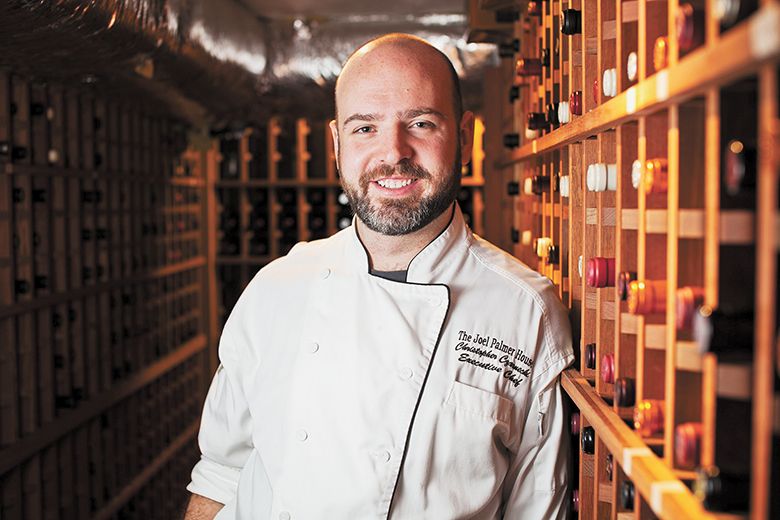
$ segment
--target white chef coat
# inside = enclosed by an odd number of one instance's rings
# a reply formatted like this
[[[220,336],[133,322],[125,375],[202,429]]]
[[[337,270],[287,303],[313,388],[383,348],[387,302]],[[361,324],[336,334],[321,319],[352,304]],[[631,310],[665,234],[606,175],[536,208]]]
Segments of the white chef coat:
[[[470,232],[457,205],[448,228],[411,260],[405,284],[369,274],[369,261],[354,225],[329,238],[297,245],[288,255],[262,268],[244,291],[225,324],[219,347],[220,364],[206,399],[199,438],[202,457],[193,470],[187,490],[226,504],[216,518],[251,520],[280,519],[543,519],[564,518],[567,511],[568,438],[558,375],[573,359],[568,317],[550,281]]]

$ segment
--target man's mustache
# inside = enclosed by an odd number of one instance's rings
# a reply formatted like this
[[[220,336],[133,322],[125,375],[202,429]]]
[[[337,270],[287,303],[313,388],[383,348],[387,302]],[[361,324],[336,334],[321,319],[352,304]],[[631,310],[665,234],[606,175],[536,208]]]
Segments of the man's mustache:
[[[394,175],[415,179],[429,179],[432,177],[429,171],[417,164],[409,162],[402,162],[394,165],[383,164],[369,170],[365,171],[361,177],[361,186],[367,187],[368,183],[383,178],[391,177]]]

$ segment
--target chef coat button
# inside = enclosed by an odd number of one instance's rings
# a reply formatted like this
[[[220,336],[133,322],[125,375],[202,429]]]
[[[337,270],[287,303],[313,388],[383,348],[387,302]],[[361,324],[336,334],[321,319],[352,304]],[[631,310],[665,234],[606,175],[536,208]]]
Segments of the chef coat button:
[[[302,442],[307,440],[308,436],[308,434],[305,430],[301,429],[296,432],[297,439]]]
[[[279,518],[281,520],[290,520],[291,516],[288,511],[282,511],[281,513],[280,511]]]
[[[312,342],[309,347],[309,349],[310,353],[314,354],[315,353],[319,350],[319,344],[316,342]]]
[[[399,372],[400,377],[403,379],[408,379],[412,378],[413,374],[413,373],[412,369],[408,367],[403,367]]]
[[[384,462],[389,462],[391,458],[391,455],[389,451],[385,450],[380,450],[375,453],[376,458]]]
[[[326,279],[330,276],[331,272],[332,271],[328,268],[324,268],[321,272],[320,275],[322,279]]]

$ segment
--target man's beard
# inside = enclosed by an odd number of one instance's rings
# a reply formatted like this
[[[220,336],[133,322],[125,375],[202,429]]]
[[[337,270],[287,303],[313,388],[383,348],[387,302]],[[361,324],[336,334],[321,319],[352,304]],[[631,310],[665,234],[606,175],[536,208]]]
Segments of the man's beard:
[[[459,146],[450,175],[443,179],[441,184],[435,186],[435,192],[428,196],[411,195],[401,199],[379,197],[369,198],[368,191],[371,181],[399,174],[405,178],[431,181],[433,177],[430,172],[421,166],[405,160],[394,166],[384,164],[361,174],[357,188],[346,184],[342,178],[342,187],[348,198],[353,211],[366,226],[373,231],[386,235],[397,236],[414,232],[425,227],[450,207],[457,197],[461,185],[460,152]]]

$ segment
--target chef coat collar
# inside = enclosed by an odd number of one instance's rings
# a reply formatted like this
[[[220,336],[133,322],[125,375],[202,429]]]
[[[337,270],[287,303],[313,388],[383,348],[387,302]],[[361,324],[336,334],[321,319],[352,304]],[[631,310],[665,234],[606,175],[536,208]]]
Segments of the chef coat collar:
[[[420,284],[432,283],[443,270],[466,253],[471,235],[470,231],[466,225],[459,205],[455,201],[453,214],[447,227],[412,259],[408,267],[407,283]],[[356,223],[357,216],[353,216],[350,245],[348,255],[353,261],[355,269],[367,274],[369,273],[369,256],[358,235]]]

